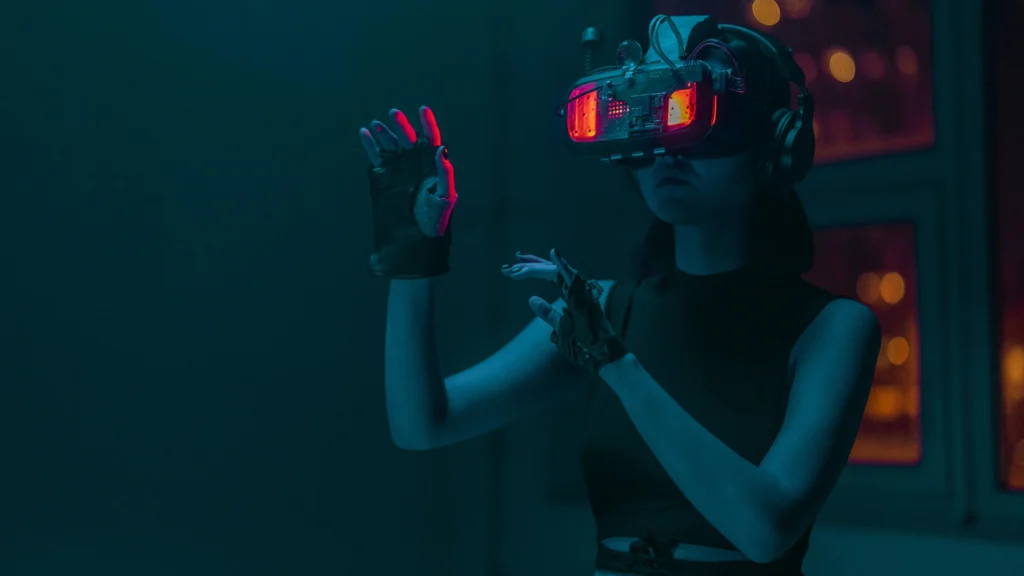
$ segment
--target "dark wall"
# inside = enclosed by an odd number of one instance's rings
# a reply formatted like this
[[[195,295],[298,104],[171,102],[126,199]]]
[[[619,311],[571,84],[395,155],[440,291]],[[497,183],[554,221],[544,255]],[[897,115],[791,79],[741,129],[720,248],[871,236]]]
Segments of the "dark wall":
[[[498,265],[484,231],[494,227],[494,213],[484,193],[495,172],[484,119],[494,110],[490,65],[494,20],[488,6],[454,2],[342,3],[152,1],[87,3],[54,1],[18,3],[3,20],[2,136],[3,334],[0,450],[3,456],[0,573],[7,575],[93,574],[204,575],[403,573],[441,574],[455,536],[448,461],[463,462],[458,451],[439,455],[401,453],[390,446],[384,417],[381,375],[386,285],[365,273],[371,231],[357,128],[395,105],[412,111],[422,102],[433,104],[457,155],[464,192],[457,235],[481,240],[460,242],[448,286],[474,286],[443,293],[445,355],[450,368],[460,368],[494,347],[479,326],[495,310],[479,262]]]
[[[420,575],[530,572],[532,559],[556,557],[586,571],[592,555],[562,550],[588,528],[575,518],[556,539],[533,504],[550,483],[549,453],[535,448],[559,414],[529,421],[508,432],[427,455],[394,450],[386,432],[381,378],[386,287],[364,273],[370,237],[364,158],[355,130],[395,105],[411,113],[423,102],[435,108],[457,169],[459,190],[452,272],[440,293],[442,353],[451,372],[490,354],[531,318],[525,299],[546,287],[508,283],[497,270],[517,250],[542,253],[556,245],[581,268],[603,277],[622,271],[647,218],[637,198],[624,200],[618,174],[566,153],[556,110],[580,70],[579,31],[594,24],[605,31],[604,61],[627,34],[620,0],[498,3],[445,0],[355,4],[274,2],[116,1],[96,5],[50,0],[19,5],[0,21],[6,66],[0,97],[0,230],[6,275],[2,293],[0,443],[3,459],[0,572],[5,575],[92,574],[203,575],[409,573]]]
[[[441,294],[443,352],[449,369],[458,369],[489,353],[530,319],[525,301],[538,287],[503,282],[496,270],[516,250],[542,252],[555,245],[583,270],[603,277],[621,274],[647,217],[636,199],[624,199],[616,174],[564,153],[552,114],[578,70],[578,32],[584,26],[602,26],[609,52],[622,37],[646,32],[624,17],[620,0],[504,3],[432,0],[358,4],[171,0],[93,3],[47,0],[7,7],[0,28],[0,260],[4,267],[0,309],[0,574],[40,576],[73,574],[164,575],[586,573],[593,559],[585,509],[549,497],[570,467],[572,415],[548,413],[494,437],[432,454],[400,453],[387,439],[381,380],[385,287],[364,274],[370,232],[357,127],[395,105],[410,111],[423,102],[435,107],[457,166],[460,193],[454,266]],[[953,543],[818,530],[818,567],[879,557],[862,551],[902,545],[904,566],[941,551],[964,558],[998,555]]]

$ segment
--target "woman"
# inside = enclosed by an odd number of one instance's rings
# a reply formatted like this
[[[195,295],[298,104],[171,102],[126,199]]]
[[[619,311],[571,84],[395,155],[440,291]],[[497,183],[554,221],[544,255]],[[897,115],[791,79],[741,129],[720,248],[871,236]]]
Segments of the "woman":
[[[788,108],[788,84],[764,53],[744,38],[707,24],[694,27],[685,45],[714,37],[724,54],[742,61],[749,100],[765,114],[751,117],[748,146],[727,155],[696,158],[677,153],[626,169],[655,220],[645,243],[654,275],[626,282],[588,281],[554,249],[546,258],[522,254],[502,272],[512,280],[537,279],[559,283],[565,298],[552,304],[534,296],[529,303],[538,318],[492,357],[460,373],[443,377],[434,346],[433,278],[447,271],[448,221],[456,200],[454,174],[431,110],[420,108],[421,139],[401,111],[391,110],[393,131],[377,120],[359,132],[370,159],[377,234],[373,270],[392,279],[387,315],[386,394],[391,433],[398,447],[413,450],[433,449],[486,433],[561,402],[588,402],[590,418],[581,461],[598,532],[597,574],[800,575],[811,526],[846,464],[869,392],[881,337],[876,317],[862,304],[832,296],[799,278],[813,264],[811,229],[789,181],[767,168],[779,142],[771,132],[775,111]]]

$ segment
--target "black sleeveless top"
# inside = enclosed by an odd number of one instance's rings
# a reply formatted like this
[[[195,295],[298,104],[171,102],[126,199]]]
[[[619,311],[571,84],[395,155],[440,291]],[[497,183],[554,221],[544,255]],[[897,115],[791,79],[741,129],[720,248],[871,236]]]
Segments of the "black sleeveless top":
[[[790,354],[797,339],[834,296],[798,278],[774,279],[748,268],[717,275],[695,276],[678,271],[629,284],[615,284],[606,307],[608,318],[645,369],[684,409],[714,435],[751,463],[759,465],[780,430],[787,407],[791,377]],[[671,480],[639,434],[615,394],[601,382],[592,389],[581,462],[599,540],[611,537],[640,537],[727,549],[736,549],[692,505]],[[768,565],[750,563],[738,572],[717,570],[715,574],[798,574],[808,545],[809,531],[787,553],[784,559]],[[623,565],[608,561],[609,551],[599,546],[598,568],[623,570]],[[709,569],[720,563],[702,563]]]

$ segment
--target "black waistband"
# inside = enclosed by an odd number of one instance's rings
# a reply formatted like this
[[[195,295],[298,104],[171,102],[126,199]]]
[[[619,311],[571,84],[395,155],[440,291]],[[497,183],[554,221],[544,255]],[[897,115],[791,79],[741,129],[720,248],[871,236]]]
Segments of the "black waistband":
[[[756,563],[748,561],[713,562],[702,562],[676,559],[657,550],[649,552],[620,552],[599,544],[596,561],[597,569],[639,576],[802,576],[800,563],[785,559],[778,560],[770,563]]]

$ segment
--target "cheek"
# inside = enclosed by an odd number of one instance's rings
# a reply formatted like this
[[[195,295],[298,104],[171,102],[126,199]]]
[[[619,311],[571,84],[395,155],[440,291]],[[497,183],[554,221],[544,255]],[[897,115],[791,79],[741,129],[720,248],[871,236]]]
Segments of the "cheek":
[[[643,188],[651,184],[652,172],[652,168],[630,168],[630,173],[636,184]]]
[[[633,181],[634,189],[645,202],[650,202],[650,193],[654,184],[654,178],[650,169],[645,168],[641,169],[631,169],[631,177]]]
[[[700,180],[705,188],[730,197],[740,197],[753,194],[757,180],[756,167],[753,161],[749,161],[745,158],[731,158],[712,161],[700,167]]]
[[[710,188],[724,192],[728,192],[732,195],[742,195],[746,193],[751,193],[755,187],[755,179],[753,175],[750,171],[738,171],[734,172],[716,174],[706,180]]]

